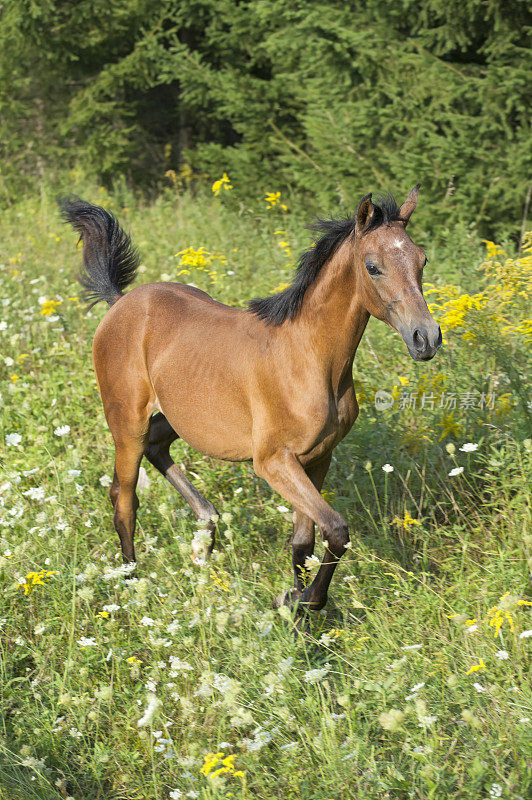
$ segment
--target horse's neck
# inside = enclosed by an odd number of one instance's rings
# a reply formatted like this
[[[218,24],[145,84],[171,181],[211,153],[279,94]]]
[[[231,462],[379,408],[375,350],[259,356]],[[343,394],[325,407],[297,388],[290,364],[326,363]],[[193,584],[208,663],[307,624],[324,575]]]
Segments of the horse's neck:
[[[353,360],[359,343],[369,319],[369,314],[364,307],[357,292],[356,275],[350,256],[352,244],[344,243],[327,263],[322,268],[315,282],[306,292],[297,320],[297,326],[301,335],[305,337],[317,360],[330,376],[332,383],[338,386],[347,374],[351,375]]]

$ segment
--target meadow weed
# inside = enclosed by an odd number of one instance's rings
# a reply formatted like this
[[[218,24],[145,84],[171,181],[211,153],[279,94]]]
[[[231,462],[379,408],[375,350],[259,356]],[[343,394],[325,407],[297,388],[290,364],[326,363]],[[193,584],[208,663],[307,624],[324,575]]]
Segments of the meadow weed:
[[[372,321],[357,357],[354,376],[362,413],[350,435],[335,452],[324,492],[350,524],[351,546],[339,568],[328,607],[311,618],[309,631],[295,635],[292,611],[272,608],[271,599],[289,580],[290,509],[246,465],[216,462],[176,442],[175,459],[220,511],[217,546],[209,561],[199,555],[205,535],[174,491],[145,464],[137,540],[139,573],[121,564],[107,494],[112,472],[112,441],[103,416],[91,364],[90,343],[103,308],[85,313],[75,281],[77,244],[60,223],[51,195],[44,189],[40,198],[22,200],[4,213],[0,251],[2,455],[0,465],[0,702],[1,708],[0,797],[72,798],[76,800],[283,799],[319,800],[393,798],[525,798],[532,787],[530,765],[531,695],[530,684],[532,541],[528,492],[532,454],[526,374],[531,324],[527,316],[532,262],[532,238],[517,257],[494,244],[464,239],[459,263],[443,242],[434,244],[427,273],[429,302],[444,331],[444,347],[431,364],[413,364],[398,336]],[[309,244],[302,217],[285,206],[275,187],[266,187],[255,209],[237,201],[238,188],[225,174],[201,197],[167,191],[151,204],[81,185],[74,190],[114,209],[134,235],[142,254],[140,281],[167,279],[193,283],[237,307],[289,281],[293,254]]]

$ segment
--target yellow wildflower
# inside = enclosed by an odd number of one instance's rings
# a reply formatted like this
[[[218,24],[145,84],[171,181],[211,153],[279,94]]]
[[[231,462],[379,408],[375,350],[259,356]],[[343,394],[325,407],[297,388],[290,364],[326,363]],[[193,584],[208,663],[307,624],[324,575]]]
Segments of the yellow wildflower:
[[[270,294],[274,294],[280,292],[281,292],[288,288],[291,284],[287,282],[283,282],[279,284],[276,287],[270,291]]]
[[[485,669],[485,665],[482,659],[480,659],[478,664],[471,666],[467,672],[466,671],[466,675],[469,675],[474,673],[480,670]]]
[[[458,437],[463,431],[463,426],[459,421],[455,419],[455,411],[451,410],[448,414],[443,414],[441,421],[436,423],[441,429],[441,434],[438,440],[439,442],[447,436],[451,434]]]
[[[204,758],[204,763],[200,770],[201,773],[207,777],[213,778],[224,775],[228,775],[242,779],[245,777],[243,772],[235,769],[234,762],[236,755],[232,754],[227,756],[222,752],[216,753],[207,753]]]
[[[270,192],[266,193],[265,198],[267,205],[267,210],[273,209],[278,205],[283,211],[287,211],[287,206],[281,202],[281,192],[279,191],[277,192]]]
[[[219,587],[224,591],[229,591],[230,586],[228,581],[223,579],[221,569],[218,573],[211,567],[210,572],[211,578],[214,585]]]
[[[405,509],[404,516],[402,519],[396,516],[392,521],[392,523],[401,527],[408,531],[412,525],[419,526],[422,524],[419,520],[412,518],[412,517],[407,509]]]
[[[61,305],[62,301],[57,301],[51,300],[45,299],[47,300],[42,301],[41,315],[49,316],[55,313],[57,306]]]
[[[45,581],[49,579],[51,575],[58,574],[58,571],[52,571],[42,570],[38,572],[32,571],[27,574],[23,583],[19,584],[21,588],[24,588],[24,594],[27,596],[31,594],[36,585],[46,585]]]
[[[212,191],[216,197],[218,196],[223,188],[225,190],[229,190],[233,188],[229,178],[224,171],[223,177],[213,183],[212,187]]]

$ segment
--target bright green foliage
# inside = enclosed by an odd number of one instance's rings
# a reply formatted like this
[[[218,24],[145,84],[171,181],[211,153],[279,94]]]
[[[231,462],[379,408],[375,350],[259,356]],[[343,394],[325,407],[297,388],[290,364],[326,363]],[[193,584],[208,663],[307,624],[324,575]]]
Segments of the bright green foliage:
[[[271,189],[291,187],[322,211],[340,204],[351,208],[363,191],[392,188],[401,193],[421,179],[431,201],[425,224],[433,229],[458,219],[487,233],[520,229],[530,173],[529,120],[531,69],[526,47],[530,21],[525,1],[402,0],[398,3],[369,0],[360,3],[265,0],[236,3],[225,0],[189,0],[155,3],[145,0],[80,2],[11,0],[0,19],[0,132],[4,147],[4,195],[20,185],[21,173],[31,178],[50,167],[57,173],[76,164],[109,182],[124,174],[134,183],[146,186],[163,182],[165,171],[189,165],[215,179],[224,171],[254,194],[258,185]]]

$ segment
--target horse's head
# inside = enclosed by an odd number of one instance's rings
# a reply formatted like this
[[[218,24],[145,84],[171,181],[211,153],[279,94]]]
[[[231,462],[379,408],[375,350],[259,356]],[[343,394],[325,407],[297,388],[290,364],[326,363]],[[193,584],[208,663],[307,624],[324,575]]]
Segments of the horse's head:
[[[357,269],[360,276],[360,295],[369,313],[385,322],[400,333],[413,359],[424,361],[431,359],[440,347],[442,340],[440,328],[429,312],[422,290],[423,269],[427,261],[424,251],[414,243],[406,232],[406,226],[417,204],[419,183],[412,190],[400,209],[393,200],[385,198],[381,206],[373,205],[370,193],[361,200],[356,215],[356,255]]]

